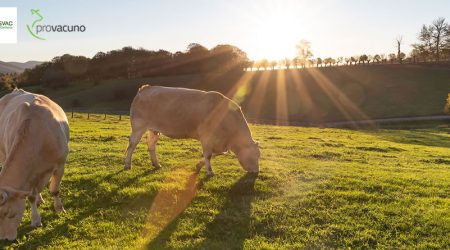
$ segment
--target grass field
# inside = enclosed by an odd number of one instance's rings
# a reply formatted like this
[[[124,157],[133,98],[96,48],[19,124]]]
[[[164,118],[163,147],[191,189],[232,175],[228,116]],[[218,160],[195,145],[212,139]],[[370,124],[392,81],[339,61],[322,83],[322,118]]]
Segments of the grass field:
[[[45,203],[40,208],[44,227],[36,229],[31,228],[29,206],[20,227],[17,242],[1,243],[0,247],[27,249],[43,248],[66,249],[140,249],[264,249],[333,248],[450,249],[450,129],[446,126],[405,130],[397,129],[363,130],[329,129],[251,125],[254,136],[261,144],[261,171],[258,177],[245,174],[233,155],[219,156],[213,160],[214,177],[207,179],[204,170],[198,175],[194,174],[195,164],[201,155],[199,143],[188,140],[173,140],[163,137],[158,144],[159,155],[163,168],[156,171],[151,167],[144,140],[138,147],[133,159],[133,170],[123,171],[123,158],[129,132],[129,120],[118,121],[117,117],[109,117],[105,120],[100,116],[90,120],[79,114],[70,120],[71,128],[70,152],[62,185],[61,195],[66,209],[64,214],[53,214],[51,198],[46,190],[44,194]]]

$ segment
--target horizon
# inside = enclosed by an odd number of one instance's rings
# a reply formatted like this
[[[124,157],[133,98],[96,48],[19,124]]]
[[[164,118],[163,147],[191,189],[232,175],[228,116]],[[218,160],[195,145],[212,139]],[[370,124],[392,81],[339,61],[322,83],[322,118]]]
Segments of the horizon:
[[[423,3],[416,1],[397,1],[393,3],[385,0],[374,3],[367,1],[347,1],[325,0],[313,3],[305,1],[283,1],[282,3],[274,1],[223,1],[211,2],[199,0],[195,4],[178,1],[164,3],[137,1],[124,5],[119,2],[98,1],[94,2],[81,1],[66,3],[52,1],[37,3],[29,0],[23,1],[14,1],[8,0],[3,2],[1,7],[18,7],[18,44],[0,44],[2,52],[1,61],[10,62],[48,61],[57,56],[68,54],[85,56],[91,58],[98,52],[106,52],[128,46],[150,50],[184,51],[189,43],[198,43],[210,49],[219,44],[231,44],[243,50],[251,60],[277,60],[296,57],[295,46],[302,38],[310,42],[314,57],[333,57],[366,54],[392,53],[396,51],[395,37],[404,36],[402,50],[408,55],[413,43],[417,42],[417,36],[423,24],[429,24],[438,17],[450,18],[450,2],[441,0]],[[82,24],[86,26],[86,32],[73,34],[48,34],[48,39],[44,41],[33,39],[24,27],[33,20],[29,10],[38,8],[44,16],[44,24]]]

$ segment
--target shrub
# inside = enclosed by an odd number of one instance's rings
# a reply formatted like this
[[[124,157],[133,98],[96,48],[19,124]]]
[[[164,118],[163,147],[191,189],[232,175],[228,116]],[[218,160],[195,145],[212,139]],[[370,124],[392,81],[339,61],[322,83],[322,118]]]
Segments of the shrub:
[[[450,114],[450,92],[448,95],[447,102],[445,106],[444,111],[445,113]]]

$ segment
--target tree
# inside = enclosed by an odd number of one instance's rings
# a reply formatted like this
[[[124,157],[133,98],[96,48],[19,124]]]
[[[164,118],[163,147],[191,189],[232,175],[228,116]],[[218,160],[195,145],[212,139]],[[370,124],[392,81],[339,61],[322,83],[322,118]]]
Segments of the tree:
[[[295,57],[296,58],[292,59],[292,66],[295,70],[296,69],[298,68],[298,59]]]
[[[380,54],[381,62],[384,63],[386,62],[386,54],[382,53],[384,54]]]
[[[402,60],[400,56],[401,56],[401,47],[403,40],[403,36],[399,36],[396,38],[397,50],[397,58],[400,64],[401,62],[402,64]]]
[[[312,58],[308,60],[308,67],[314,67],[312,66],[316,65],[317,60],[314,58]]]
[[[375,60],[377,64],[378,63],[381,61],[381,56],[377,54],[373,57],[374,62]]]
[[[444,21],[446,19],[441,17],[433,21],[431,25],[423,25],[418,37],[420,43],[416,44],[413,44],[414,49],[416,49],[416,53],[422,58],[426,60],[431,57],[438,61],[443,57],[441,52],[448,53],[450,59],[450,25]]]
[[[291,60],[287,58],[286,57],[283,61],[284,65],[285,65],[286,69],[289,69],[291,64]]]
[[[275,68],[277,65],[278,64],[277,61],[273,60],[274,61],[270,61],[269,63],[272,70],[275,70]]]
[[[344,59],[343,57],[338,57],[337,60],[337,64],[339,65],[343,63]]]
[[[344,59],[347,65],[349,65],[351,62],[352,61],[351,58],[347,57]]]
[[[336,63],[336,59],[332,58],[330,58],[330,64],[332,64],[334,66]]]
[[[418,49],[414,48],[413,48],[410,53],[410,57],[412,58],[413,63],[416,63],[417,61],[417,59],[420,55],[420,53]]]
[[[389,59],[391,63],[392,65],[397,57],[394,53],[392,53],[388,55]]]
[[[304,68],[306,64],[306,63],[313,55],[310,44],[307,40],[302,40],[296,45],[297,53],[297,58],[300,65]]]
[[[329,65],[327,66],[331,66],[336,63],[336,60],[330,57],[323,59],[323,64],[324,62],[325,66]]]
[[[187,47],[187,48],[186,52],[193,55],[197,56],[201,56],[209,53],[209,50],[205,47],[202,45],[198,43],[190,43]]]
[[[368,60],[368,56],[364,54],[360,56],[359,61],[362,61],[363,63],[364,65],[367,60]]]
[[[18,77],[17,73],[8,73],[4,74],[0,74],[0,90],[10,90],[17,86],[18,78]]]
[[[321,58],[319,56],[316,60],[316,66],[319,67],[319,65],[322,66],[322,62],[323,63]]]
[[[445,42],[448,31],[449,25],[445,22],[445,18],[441,17],[433,21],[431,28],[432,32],[431,35],[434,41],[436,59],[439,63],[440,59],[440,53]]]
[[[263,68],[263,70],[266,70],[269,66],[269,61],[266,59],[262,59],[259,64],[259,67]]]
[[[246,71],[253,71],[254,65],[255,65],[255,61],[253,60],[249,60],[246,68]]]
[[[413,44],[414,49],[416,49],[418,53],[417,53],[425,62],[431,56],[433,52],[432,43],[432,39],[431,30],[425,25],[423,25],[418,37],[418,38],[421,43],[417,44]]]

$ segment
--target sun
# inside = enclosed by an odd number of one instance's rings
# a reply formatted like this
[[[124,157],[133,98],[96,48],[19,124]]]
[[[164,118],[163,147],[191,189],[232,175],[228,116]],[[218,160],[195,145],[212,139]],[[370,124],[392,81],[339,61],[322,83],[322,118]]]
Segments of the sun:
[[[301,37],[301,28],[298,24],[293,16],[289,12],[288,6],[284,6],[265,11],[256,17],[255,24],[252,28],[251,41],[252,46],[248,51],[249,57],[254,60],[266,59],[271,60],[280,60],[286,58],[291,58],[295,57],[296,51],[295,46],[299,41]]]

